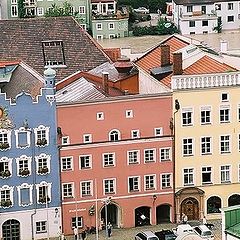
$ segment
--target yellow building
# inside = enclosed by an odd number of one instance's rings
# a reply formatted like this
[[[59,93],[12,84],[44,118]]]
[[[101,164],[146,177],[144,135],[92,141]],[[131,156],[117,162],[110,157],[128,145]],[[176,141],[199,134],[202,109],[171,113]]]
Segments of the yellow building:
[[[188,216],[188,220],[201,220],[205,215],[207,219],[214,219],[221,218],[220,208],[240,204],[240,86],[240,72],[224,71],[221,73],[203,74],[195,75],[176,75],[172,77],[173,101],[175,104],[174,118],[175,134],[175,184],[176,214],[178,222],[181,218],[183,212]]]

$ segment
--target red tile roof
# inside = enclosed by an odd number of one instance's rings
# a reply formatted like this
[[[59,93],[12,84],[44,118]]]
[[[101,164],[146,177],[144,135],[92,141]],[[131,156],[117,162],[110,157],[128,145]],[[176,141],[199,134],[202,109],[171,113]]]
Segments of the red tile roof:
[[[0,66],[1,68],[12,65],[17,65],[21,62],[19,61],[0,61]]]
[[[150,72],[149,70],[155,67],[159,67],[161,64],[161,56],[160,45],[164,44],[170,46],[170,61],[172,64],[172,56],[173,52],[174,52],[190,44],[186,42],[181,39],[180,39],[173,35],[173,36],[167,39],[166,40],[166,41],[161,42],[161,44],[157,46],[149,52],[137,60],[136,61],[135,63],[144,70],[148,72]]]

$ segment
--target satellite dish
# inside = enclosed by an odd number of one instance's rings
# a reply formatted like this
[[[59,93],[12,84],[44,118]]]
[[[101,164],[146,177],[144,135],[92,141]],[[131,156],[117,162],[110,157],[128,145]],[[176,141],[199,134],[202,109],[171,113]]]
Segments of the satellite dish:
[[[168,22],[163,25],[167,28],[171,27],[172,24],[169,22]]]

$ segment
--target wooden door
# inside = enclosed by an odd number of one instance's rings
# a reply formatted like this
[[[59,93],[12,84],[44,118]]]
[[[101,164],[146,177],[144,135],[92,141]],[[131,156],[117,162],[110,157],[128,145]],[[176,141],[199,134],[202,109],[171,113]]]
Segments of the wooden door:
[[[199,210],[198,201],[196,199],[192,198],[188,198],[184,200],[181,204],[181,216],[183,213],[187,215],[189,221],[190,220],[199,220]]]

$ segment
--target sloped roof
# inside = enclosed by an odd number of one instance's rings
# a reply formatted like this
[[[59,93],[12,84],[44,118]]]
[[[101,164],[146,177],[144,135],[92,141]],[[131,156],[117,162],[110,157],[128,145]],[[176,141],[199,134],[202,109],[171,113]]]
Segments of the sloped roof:
[[[213,4],[217,2],[229,2],[229,0],[174,0],[174,2],[178,5],[187,5],[189,4],[196,5],[209,4]],[[234,1],[239,1],[237,0],[231,0]]]
[[[224,63],[218,61],[214,59],[207,55],[204,56],[185,69],[183,71],[182,75],[189,75],[204,74],[219,73],[229,71],[237,71],[237,69],[230,66]],[[169,75],[161,80],[162,81],[160,82],[169,87],[171,87],[171,76],[172,78],[173,74],[171,74]]]
[[[160,45],[162,44],[169,45],[170,47],[170,63],[172,63],[172,58],[173,52],[174,52],[188,45],[189,45],[189,43],[178,37],[174,35],[170,37],[163,41],[158,45],[154,48],[152,49],[140,58],[139,59],[135,61],[136,65],[148,72],[150,72],[150,69],[158,67],[161,65],[161,54]]]
[[[6,67],[10,67],[11,65],[12,69],[10,73],[9,71],[9,79],[5,82],[3,78],[4,76],[0,74],[1,91],[1,92],[6,93],[7,98],[11,99],[10,98],[14,101],[17,95],[23,92],[28,93],[34,98],[38,95],[39,95],[44,84],[44,79],[36,72],[24,63],[23,62],[19,63],[14,62],[16,63],[8,62],[10,63],[4,62],[4,68]],[[0,66],[3,66],[3,63],[0,62]],[[3,81],[1,81],[2,77]]]
[[[107,61],[111,61],[97,42],[90,37],[72,17],[52,17],[48,18],[35,18],[11,20],[0,20],[0,27],[1,31],[0,38],[0,60],[21,60],[26,62],[30,66],[42,75],[44,71],[43,41],[62,41],[66,67],[56,68],[55,69],[57,73],[56,77],[57,81],[62,79],[77,71],[87,71]],[[54,50],[52,47],[53,54],[55,54]],[[59,54],[56,50],[56,56]]]

